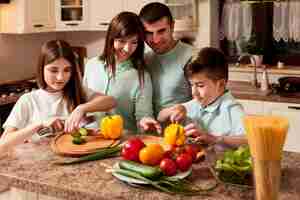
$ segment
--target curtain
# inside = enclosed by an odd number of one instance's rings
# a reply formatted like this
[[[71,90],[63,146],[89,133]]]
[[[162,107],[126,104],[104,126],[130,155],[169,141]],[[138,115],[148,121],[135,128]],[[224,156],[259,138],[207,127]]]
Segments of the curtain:
[[[284,1],[274,2],[273,13],[273,36],[276,41],[284,40],[286,42],[290,40],[297,41],[295,42],[300,42],[300,1],[298,0],[292,0],[288,1]]]
[[[224,39],[225,37],[230,41],[234,41],[239,39],[242,37],[247,41],[250,39],[252,30],[252,9],[251,4],[243,3],[240,2],[240,0],[226,0],[224,4],[222,12],[222,16],[220,30],[220,39]]]

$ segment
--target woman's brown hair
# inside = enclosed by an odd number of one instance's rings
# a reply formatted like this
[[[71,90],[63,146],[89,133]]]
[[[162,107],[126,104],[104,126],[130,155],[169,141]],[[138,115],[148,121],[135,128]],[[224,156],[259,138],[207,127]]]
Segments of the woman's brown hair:
[[[47,42],[42,46],[38,61],[37,74],[37,81],[40,88],[44,89],[48,88],[44,78],[44,70],[45,66],[51,63],[60,58],[63,58],[68,61],[71,65],[71,75],[70,79],[63,89],[63,97],[67,104],[67,108],[69,112],[73,111],[79,104],[86,102],[86,96],[82,88],[81,83],[81,75],[79,66],[78,61],[76,56],[72,50],[71,46],[66,42],[62,40],[53,40]]]
[[[139,18],[135,13],[129,12],[122,12],[115,16],[112,20],[108,28],[105,44],[104,50],[100,58],[101,60],[105,61],[107,68],[111,71],[113,75],[115,75],[116,67],[115,55],[114,44],[114,40],[125,37],[136,35],[138,36],[138,45],[135,51],[130,58],[132,62],[134,67],[138,72],[140,84],[142,87],[144,83],[144,70],[145,65],[144,60],[144,32],[143,25]]]

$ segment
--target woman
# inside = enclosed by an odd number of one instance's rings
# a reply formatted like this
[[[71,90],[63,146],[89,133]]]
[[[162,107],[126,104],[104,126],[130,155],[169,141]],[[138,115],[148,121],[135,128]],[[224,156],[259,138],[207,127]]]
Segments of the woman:
[[[101,56],[90,59],[87,64],[85,69],[84,82],[85,86],[94,90],[113,96],[117,99],[117,107],[113,112],[121,115],[124,119],[124,124],[126,129],[136,132],[137,130],[137,124],[140,119],[145,116],[152,117],[152,84],[149,74],[145,70],[144,66],[145,66],[143,57],[144,51],[144,38],[143,25],[136,14],[129,12],[122,12],[113,18],[110,24],[107,32],[104,50]],[[103,114],[98,117],[103,117]]]

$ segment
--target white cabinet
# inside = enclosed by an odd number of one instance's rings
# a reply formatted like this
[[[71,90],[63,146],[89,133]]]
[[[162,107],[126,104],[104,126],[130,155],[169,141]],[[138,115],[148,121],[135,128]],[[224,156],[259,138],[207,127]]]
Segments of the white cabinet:
[[[110,22],[112,19],[114,17],[118,14],[123,11],[129,11],[138,14],[143,5],[144,5],[143,0],[116,0],[108,1],[104,3],[102,1],[96,0],[89,0],[90,7],[89,11],[90,11],[89,15],[90,19],[90,29],[93,30],[97,30],[106,31]]]
[[[56,30],[60,31],[77,30],[87,30],[89,25],[89,17],[88,12],[89,0],[55,0],[56,28]],[[101,2],[103,1],[98,1]]]
[[[117,0],[105,1],[105,2],[98,0],[91,0],[89,1],[90,5],[90,11],[89,15],[90,19],[90,29],[93,30],[101,30],[106,31],[110,22],[112,18],[123,10],[124,6],[124,0]]]
[[[53,31],[55,28],[55,21],[54,0],[15,0],[7,4],[1,5],[0,16],[0,27],[1,33],[25,33],[40,32],[44,32]]]
[[[289,122],[289,129],[285,143],[284,150],[296,152],[300,152],[300,104],[279,103],[269,102],[264,102],[264,106],[265,114],[272,115],[278,115],[283,116],[288,118]]]
[[[239,98],[238,102],[242,104],[243,107],[246,114],[253,115],[263,115],[264,113],[264,108],[263,103],[262,101],[246,100],[240,100]]]

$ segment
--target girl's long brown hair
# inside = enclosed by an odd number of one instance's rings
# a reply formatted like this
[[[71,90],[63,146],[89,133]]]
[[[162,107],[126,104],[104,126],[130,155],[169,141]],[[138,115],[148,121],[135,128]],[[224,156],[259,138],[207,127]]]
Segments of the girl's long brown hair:
[[[138,73],[140,84],[143,88],[144,80],[144,73],[145,69],[144,56],[144,32],[143,25],[139,18],[135,13],[129,12],[122,12],[115,16],[112,20],[108,28],[105,44],[104,50],[100,58],[102,60],[106,62],[106,66],[112,73],[115,77],[116,66],[115,55],[114,44],[114,40],[120,38],[136,35],[138,36],[138,45],[135,51],[130,58],[133,63],[134,68],[138,71]]]
[[[63,89],[63,97],[67,104],[67,108],[69,112],[73,111],[79,104],[86,102],[86,95],[83,90],[81,83],[81,79],[82,79],[80,71],[78,59],[72,50],[71,46],[66,42],[62,40],[53,40],[47,42],[42,46],[38,61],[37,74],[37,81],[40,88],[44,89],[48,88],[44,78],[44,69],[46,65],[51,63],[60,58],[66,59],[71,65],[71,75],[70,79]]]

